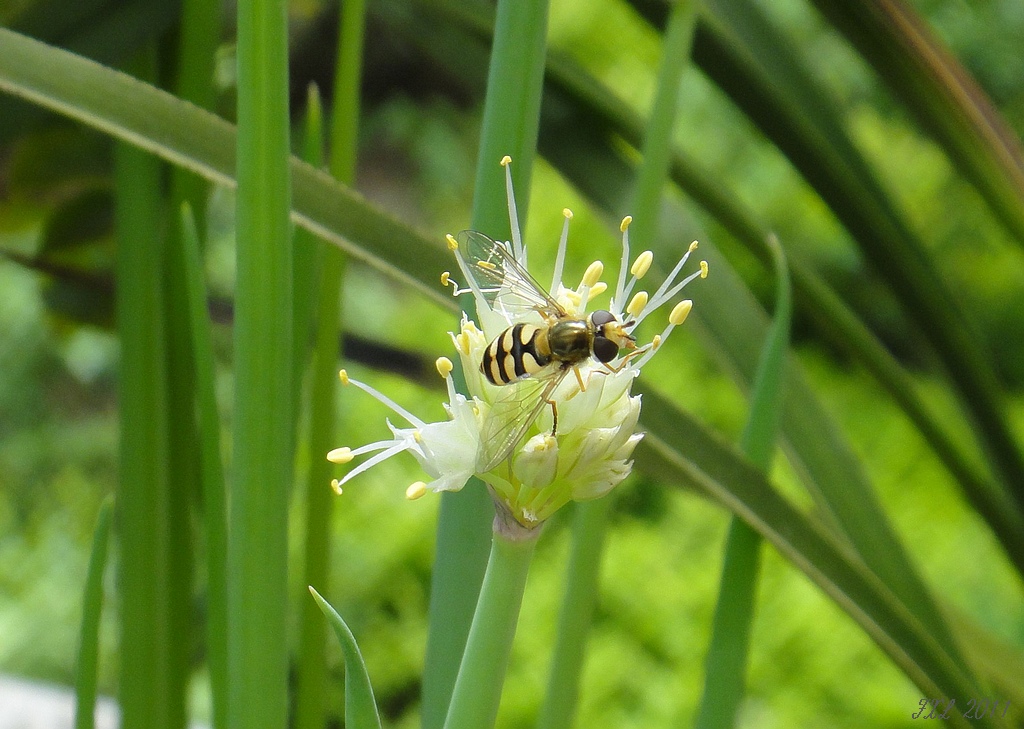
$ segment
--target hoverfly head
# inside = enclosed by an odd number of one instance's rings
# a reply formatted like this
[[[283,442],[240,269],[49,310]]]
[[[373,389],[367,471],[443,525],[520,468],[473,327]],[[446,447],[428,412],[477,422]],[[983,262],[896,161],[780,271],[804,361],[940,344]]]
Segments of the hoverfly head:
[[[591,320],[595,333],[593,345],[593,353],[596,359],[603,363],[609,363],[617,357],[620,348],[635,349],[635,337],[626,331],[627,328],[633,326],[635,322],[631,320],[624,324],[619,322],[616,316],[607,310],[597,310],[591,316]]]

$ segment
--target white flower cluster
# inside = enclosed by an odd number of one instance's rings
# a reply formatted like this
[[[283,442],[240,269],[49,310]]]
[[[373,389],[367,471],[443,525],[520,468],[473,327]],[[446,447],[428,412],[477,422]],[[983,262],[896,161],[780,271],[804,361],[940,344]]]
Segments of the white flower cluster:
[[[539,525],[570,500],[586,500],[603,496],[630,474],[632,452],[643,435],[636,430],[641,407],[640,397],[629,394],[633,379],[690,311],[691,301],[681,301],[671,310],[666,328],[647,345],[622,351],[611,362],[603,363],[591,356],[559,373],[557,363],[536,376],[561,380],[545,397],[553,405],[536,410],[540,403],[518,402],[512,388],[522,388],[523,398],[538,397],[542,390],[529,376],[502,386],[493,385],[480,369],[487,346],[507,329],[522,322],[543,328],[545,320],[535,308],[510,306],[514,293],[497,301],[473,282],[473,272],[454,238],[447,237],[463,274],[470,279],[470,288],[462,289],[445,272],[441,282],[452,286],[456,295],[472,292],[481,327],[463,314],[460,331],[451,335],[465,375],[469,398],[457,392],[451,378],[452,362],[441,357],[436,364],[448,387],[447,420],[427,424],[376,390],[341,373],[342,381],[366,391],[402,417],[410,427],[400,429],[387,421],[393,437],[354,449],[337,448],[327,455],[334,463],[347,463],[357,456],[375,453],[333,485],[337,491],[350,479],[397,453],[409,450],[432,480],[414,483],[407,491],[408,498],[417,498],[429,491],[456,491],[475,475],[488,484],[495,498],[519,523],[528,528]],[[612,314],[624,333],[669,301],[693,278],[707,276],[707,264],[702,261],[697,271],[676,281],[696,243],[691,244],[654,295],[632,290],[649,269],[654,256],[646,250],[629,266],[628,228],[631,218],[622,221],[622,259],[615,289],[606,310]],[[570,214],[567,209],[550,294],[566,317],[585,320],[590,303],[609,289],[600,279],[604,266],[598,261],[590,266],[578,288],[566,288],[561,281]],[[509,166],[505,157],[506,179],[513,241],[503,245],[503,253],[526,270],[526,249],[520,238]],[[498,464],[488,466],[488,433],[521,433]],[[502,419],[533,418],[533,423],[502,422]]]

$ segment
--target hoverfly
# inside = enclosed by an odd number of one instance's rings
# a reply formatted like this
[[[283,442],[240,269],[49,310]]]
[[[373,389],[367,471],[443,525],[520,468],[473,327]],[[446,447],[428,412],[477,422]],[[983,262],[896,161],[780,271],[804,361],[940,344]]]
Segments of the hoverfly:
[[[557,410],[551,396],[566,375],[574,370],[582,392],[586,388],[577,368],[591,357],[606,365],[618,356],[620,348],[635,350],[635,338],[626,331],[634,321],[622,322],[608,310],[598,310],[583,318],[572,316],[548,293],[516,259],[505,245],[477,231],[467,230],[456,235],[461,268],[492,309],[514,318],[521,318],[532,312],[539,314],[539,323],[518,322],[501,333],[486,347],[479,368],[491,384],[503,387],[484,426],[477,460],[478,472],[490,471],[510,455],[546,404],[551,404],[553,416],[552,436],[557,428]]]

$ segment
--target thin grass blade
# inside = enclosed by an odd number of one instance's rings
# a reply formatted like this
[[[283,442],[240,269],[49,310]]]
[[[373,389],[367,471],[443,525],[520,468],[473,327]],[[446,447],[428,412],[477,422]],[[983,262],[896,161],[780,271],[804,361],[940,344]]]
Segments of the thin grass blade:
[[[338,613],[311,585],[309,590],[313,598],[334,631],[342,648],[345,664],[345,726],[351,729],[380,729],[381,724],[370,680],[360,650],[352,632]]]
[[[97,687],[100,621],[104,596],[103,579],[106,566],[114,498],[108,496],[101,503],[94,531],[83,600],[82,619],[79,636],[79,649],[76,670],[75,693],[75,729],[92,729],[95,725],[95,711]]]

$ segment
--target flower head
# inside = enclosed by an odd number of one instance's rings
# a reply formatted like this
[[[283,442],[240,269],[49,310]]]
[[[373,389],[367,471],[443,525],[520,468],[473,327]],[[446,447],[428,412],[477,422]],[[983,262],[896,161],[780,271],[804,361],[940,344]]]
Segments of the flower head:
[[[446,271],[440,279],[457,295],[473,295],[479,325],[464,314],[459,331],[451,334],[466,380],[469,397],[456,392],[451,376],[453,365],[446,357],[437,361],[438,372],[448,384],[447,421],[424,423],[369,386],[342,375],[342,380],[375,396],[411,426],[399,429],[387,421],[393,437],[355,449],[337,448],[327,458],[343,464],[359,455],[376,453],[333,484],[338,491],[350,479],[398,452],[409,450],[432,480],[412,484],[406,494],[414,499],[429,491],[460,490],[473,474],[488,484],[498,504],[525,527],[536,527],[569,501],[602,497],[630,474],[633,449],[644,435],[636,430],[641,407],[640,396],[629,393],[633,380],[687,315],[693,303],[685,299],[674,306],[662,331],[649,342],[638,346],[633,333],[641,322],[670,301],[695,277],[707,277],[707,262],[680,280],[680,273],[697,244],[692,243],[654,294],[634,290],[652,265],[653,253],[644,250],[630,265],[629,216],[621,222],[622,254],[615,286],[606,308],[594,310],[593,301],[608,291],[602,261],[592,263],[575,289],[564,286],[562,276],[571,212],[566,208],[551,287],[545,292],[527,271],[527,251],[520,237],[508,159],[503,158],[513,240],[499,243],[471,230],[447,239],[467,286],[463,287]]]

